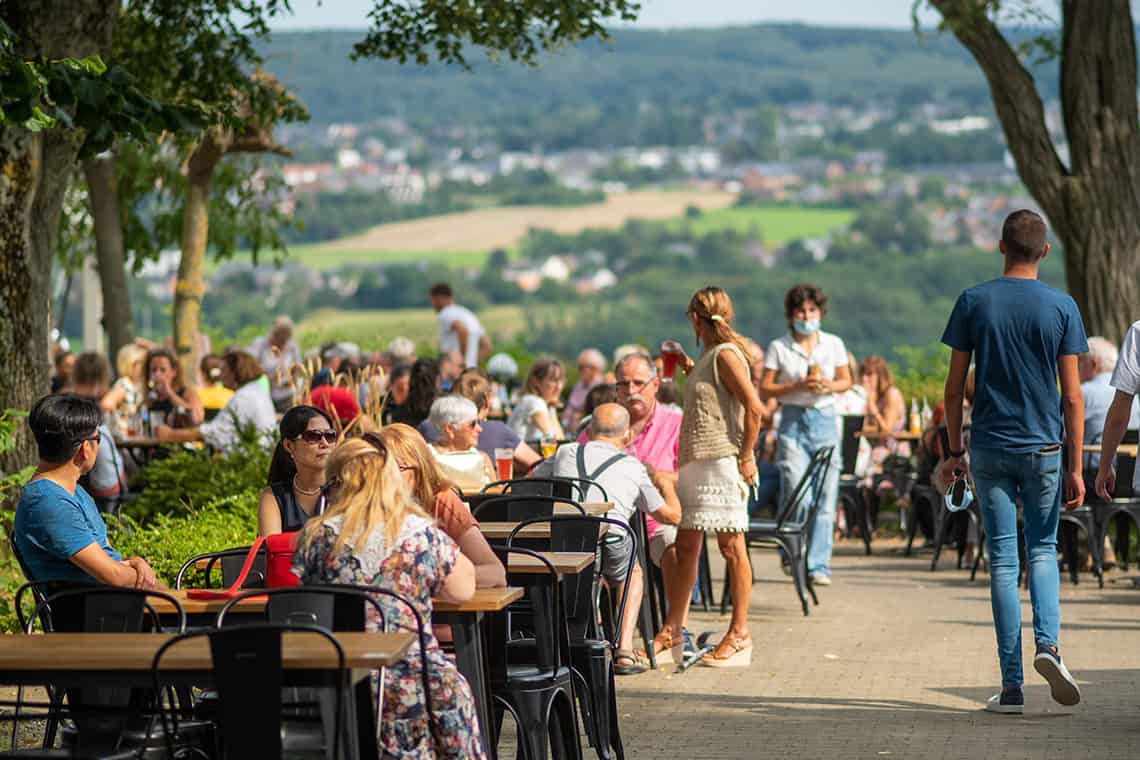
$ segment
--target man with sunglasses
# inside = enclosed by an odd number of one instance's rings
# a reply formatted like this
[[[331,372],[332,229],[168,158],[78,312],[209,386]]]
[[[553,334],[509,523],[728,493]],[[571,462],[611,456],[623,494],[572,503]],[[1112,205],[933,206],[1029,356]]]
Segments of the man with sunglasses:
[[[93,580],[103,584],[139,588],[156,588],[161,585],[147,562],[139,557],[124,558],[108,544],[106,526],[92,498],[79,483],[80,478],[94,467],[99,446],[102,416],[96,402],[73,394],[48,395],[35,403],[28,417],[28,423],[37,443],[39,462],[34,476],[24,489],[18,504],[14,523],[15,545],[29,579],[86,582]]]

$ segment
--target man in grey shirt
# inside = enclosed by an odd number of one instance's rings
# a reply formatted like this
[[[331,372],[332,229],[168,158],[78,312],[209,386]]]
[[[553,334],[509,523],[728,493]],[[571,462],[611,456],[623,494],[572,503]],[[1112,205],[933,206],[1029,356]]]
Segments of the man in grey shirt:
[[[652,480],[643,464],[625,451],[631,439],[629,412],[620,404],[609,403],[595,408],[587,431],[589,440],[585,444],[571,443],[560,447],[554,457],[546,460],[534,469],[533,476],[581,478],[597,481],[614,507],[605,516],[629,525],[636,509],[645,512],[663,524],[676,525],[682,513],[670,480]],[[635,560],[628,582],[629,586],[615,658],[615,674],[643,673],[647,666],[632,650],[632,639],[643,591],[641,568]],[[634,545],[623,531],[614,528],[604,539],[601,547],[602,575],[613,591],[615,598],[620,599]],[[603,494],[592,485],[584,496],[586,501],[601,500]]]

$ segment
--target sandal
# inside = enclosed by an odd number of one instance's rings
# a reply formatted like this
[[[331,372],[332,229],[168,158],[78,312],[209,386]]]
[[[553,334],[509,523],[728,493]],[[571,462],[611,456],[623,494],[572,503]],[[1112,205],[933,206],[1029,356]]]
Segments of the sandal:
[[[681,649],[683,645],[683,638],[676,640],[672,638],[670,629],[667,625],[663,630],[652,639],[656,664],[670,664],[676,662],[673,653],[673,649]],[[648,653],[643,649],[639,649],[634,653],[640,660],[648,661]]]
[[[617,650],[614,655],[613,662],[614,673],[617,675],[630,675],[642,673],[646,671],[648,666],[636,653],[630,650]]]
[[[727,634],[714,650],[704,655],[699,663],[705,666],[725,668],[730,667],[746,667],[750,665],[753,648],[752,640],[750,634],[742,638]]]

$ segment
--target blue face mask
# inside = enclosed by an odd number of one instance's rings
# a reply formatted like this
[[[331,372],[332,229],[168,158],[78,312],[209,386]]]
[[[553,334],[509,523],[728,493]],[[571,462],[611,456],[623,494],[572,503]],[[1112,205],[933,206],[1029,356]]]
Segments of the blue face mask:
[[[821,320],[817,319],[809,320],[803,320],[795,319],[793,322],[794,330],[801,335],[812,335],[819,331],[821,326]]]

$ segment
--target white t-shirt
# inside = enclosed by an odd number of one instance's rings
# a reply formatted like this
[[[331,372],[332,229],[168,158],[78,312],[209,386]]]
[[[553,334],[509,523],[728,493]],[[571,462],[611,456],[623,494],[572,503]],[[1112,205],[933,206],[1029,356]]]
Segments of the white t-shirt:
[[[456,321],[464,325],[468,333],[468,338],[465,357],[466,366],[473,367],[478,365],[478,347],[479,339],[484,333],[483,327],[473,312],[463,306],[453,303],[440,310],[438,314],[440,337],[440,352],[460,351],[460,343],[459,336],[453,326]]]
[[[1119,353],[1119,358],[1111,379],[1110,385],[1117,390],[1135,396],[1140,395],[1140,320],[1131,325],[1126,334]],[[1140,466],[1134,472],[1133,485],[1134,489],[1140,490]]]
[[[779,337],[771,342],[765,356],[765,369],[777,370],[776,382],[783,384],[799,381],[807,376],[810,364],[815,363],[820,367],[822,379],[834,380],[837,368],[847,366],[848,360],[845,345],[838,336],[820,331],[817,343],[810,354],[806,353],[794,340],[790,334]],[[815,394],[805,390],[791,392],[779,398],[781,404],[820,409],[834,406],[836,402],[835,394]]]
[[[553,409],[539,396],[532,394],[525,394],[519,400],[508,420],[507,425],[524,441],[530,442],[542,439],[544,433],[531,419],[539,412],[545,412],[548,416],[548,421],[557,421],[557,416]]]

